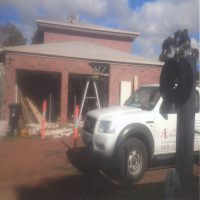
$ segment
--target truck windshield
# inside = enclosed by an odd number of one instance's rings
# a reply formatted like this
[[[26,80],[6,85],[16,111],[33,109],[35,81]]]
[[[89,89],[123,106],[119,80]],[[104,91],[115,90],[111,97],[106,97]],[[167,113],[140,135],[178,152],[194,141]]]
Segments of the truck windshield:
[[[132,94],[126,101],[124,105],[127,106],[133,107],[140,108],[144,110],[153,110],[153,109],[158,101],[161,95],[160,96],[160,91],[159,87],[141,87]]]

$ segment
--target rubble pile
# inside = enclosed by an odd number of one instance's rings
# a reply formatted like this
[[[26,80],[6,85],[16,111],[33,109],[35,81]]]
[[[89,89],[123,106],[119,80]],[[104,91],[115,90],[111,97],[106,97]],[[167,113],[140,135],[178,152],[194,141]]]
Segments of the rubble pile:
[[[26,123],[31,124],[38,123],[42,123],[42,115],[38,110],[37,108],[33,103],[28,97],[24,97],[20,89],[18,87],[18,101],[22,106],[22,110],[21,108],[22,112],[23,118],[25,122]]]

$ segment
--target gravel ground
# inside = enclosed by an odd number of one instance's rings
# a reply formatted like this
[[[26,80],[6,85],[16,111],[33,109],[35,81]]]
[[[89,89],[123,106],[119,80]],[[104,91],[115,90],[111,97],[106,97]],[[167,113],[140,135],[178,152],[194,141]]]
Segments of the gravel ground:
[[[98,199],[104,192],[111,195],[115,195],[116,191],[122,190],[121,194],[128,189],[121,185],[117,182],[106,177],[105,174],[101,171],[95,176],[89,176],[73,168],[71,164],[67,164],[68,160],[66,154],[67,147],[73,147],[73,136],[63,136],[59,138],[50,138],[42,141],[35,138],[14,140],[12,141],[8,141],[0,140],[0,200],[26,200],[65,199]],[[164,169],[155,169],[146,172],[144,178],[139,183],[135,184],[131,190],[139,185],[151,183],[160,183],[164,181],[167,172],[169,168]],[[194,165],[194,178],[199,179],[199,166]],[[81,137],[78,137],[78,151],[84,146]],[[51,154],[59,151],[61,157],[49,156],[45,157],[47,152]],[[60,170],[50,169],[53,168],[66,169],[64,170]],[[112,198],[113,199],[121,199],[120,197]],[[46,167],[43,162],[43,161],[45,161]],[[109,197],[104,199],[110,199]]]

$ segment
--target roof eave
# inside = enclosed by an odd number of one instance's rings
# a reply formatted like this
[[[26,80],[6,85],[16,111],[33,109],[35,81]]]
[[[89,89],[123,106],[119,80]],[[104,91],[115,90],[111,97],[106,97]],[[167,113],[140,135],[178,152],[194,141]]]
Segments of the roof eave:
[[[112,30],[109,30],[101,28],[87,27],[83,27],[72,24],[68,24],[53,22],[50,21],[36,20],[38,27],[38,28],[42,28],[40,29],[45,30],[45,28],[49,28],[58,29],[74,31],[90,33],[100,34],[104,35],[108,35],[121,37],[130,38],[131,43],[134,40],[141,34],[137,32],[124,31],[116,29],[116,31]]]
[[[99,62],[124,64],[134,64],[143,65],[154,66],[158,66],[160,67],[164,65],[165,64],[161,62],[145,61],[137,61],[133,60],[117,59],[112,59],[97,57],[93,57],[83,56],[68,54],[67,55],[63,54],[56,53],[42,52],[29,52],[21,50],[18,50],[12,47],[5,47],[2,49],[6,52],[21,54],[25,54],[41,56],[47,56],[63,58],[70,59],[86,60],[92,62]]]

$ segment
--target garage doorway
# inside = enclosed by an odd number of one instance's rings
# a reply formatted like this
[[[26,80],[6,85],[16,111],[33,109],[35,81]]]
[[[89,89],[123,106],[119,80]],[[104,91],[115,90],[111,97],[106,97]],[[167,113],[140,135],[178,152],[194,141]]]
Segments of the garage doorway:
[[[18,87],[21,91],[24,97],[28,97],[34,104],[40,112],[42,114],[43,102],[45,99],[47,103],[46,114],[46,120],[49,122],[56,122],[60,119],[61,107],[61,81],[62,77],[61,73],[55,72],[38,71],[30,70],[18,70],[16,71],[17,81],[17,85]]]

